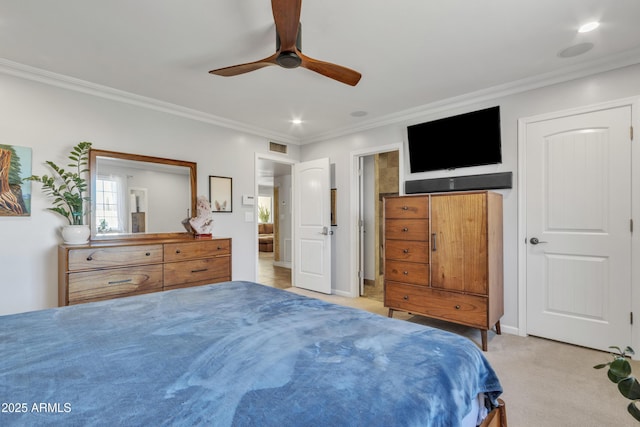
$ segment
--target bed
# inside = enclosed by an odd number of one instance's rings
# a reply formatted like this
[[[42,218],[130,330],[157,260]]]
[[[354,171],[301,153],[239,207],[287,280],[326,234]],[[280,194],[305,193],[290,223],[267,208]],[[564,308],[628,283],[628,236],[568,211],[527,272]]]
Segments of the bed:
[[[0,395],[2,402],[0,425],[120,425],[307,426],[463,426],[479,424],[497,426],[506,424],[500,381],[478,347],[468,339],[451,333],[334,304],[250,282],[235,281],[0,317]]]

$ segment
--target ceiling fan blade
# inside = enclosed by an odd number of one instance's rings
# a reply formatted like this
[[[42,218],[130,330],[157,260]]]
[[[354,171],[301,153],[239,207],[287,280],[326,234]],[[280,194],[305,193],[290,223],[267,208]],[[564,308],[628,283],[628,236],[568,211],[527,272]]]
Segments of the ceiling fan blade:
[[[353,86],[357,85],[361,77],[360,73],[354,70],[335,64],[314,59],[304,55],[298,51],[297,53],[302,60],[300,66],[343,83]]]
[[[226,77],[239,75],[259,69],[268,66],[274,65],[278,65],[276,61],[278,55],[276,53],[266,58],[253,62],[236,65],[213,70],[209,71],[210,74],[213,74]]]
[[[302,0],[272,0],[272,9],[275,23],[276,31],[280,40],[280,51],[285,52],[294,51],[296,47],[296,42],[299,26]]]

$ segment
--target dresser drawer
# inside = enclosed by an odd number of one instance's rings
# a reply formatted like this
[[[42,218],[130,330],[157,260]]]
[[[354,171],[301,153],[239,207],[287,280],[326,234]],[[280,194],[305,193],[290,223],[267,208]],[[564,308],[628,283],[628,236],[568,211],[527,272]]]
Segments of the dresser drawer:
[[[425,219],[429,217],[429,199],[425,196],[412,196],[408,197],[392,197],[384,199],[384,214],[385,218],[408,218]]]
[[[385,260],[385,280],[388,280],[427,286],[429,282],[429,264],[425,263],[417,263],[389,260]]]
[[[188,283],[199,282],[208,282],[213,283],[221,280],[216,279],[230,280],[230,256],[220,256],[222,257],[200,259],[188,261],[167,263],[164,266],[164,285],[165,289]]]
[[[408,285],[401,283],[385,282],[385,306],[392,308],[463,324],[484,329],[489,329],[487,314],[487,299],[482,297],[435,290],[425,287]]]
[[[179,261],[192,259],[214,257],[212,256],[230,254],[231,244],[229,239],[217,239],[213,240],[204,240],[176,243],[168,243],[164,245],[164,258],[165,262]]]
[[[163,273],[161,264],[153,265],[120,268],[72,273],[68,274],[69,291],[68,298],[70,304],[100,300],[158,291],[162,290]]]
[[[405,219],[387,219],[385,222],[385,239],[402,240],[428,241],[429,237],[429,226],[428,221],[423,220]]]
[[[386,240],[384,250],[386,259],[427,263],[429,260],[429,246],[428,242],[420,241],[388,240]]]
[[[160,243],[153,245],[138,245],[114,247],[75,249],[69,250],[68,259],[68,270],[72,271],[133,265],[159,263],[163,262],[163,247]]]

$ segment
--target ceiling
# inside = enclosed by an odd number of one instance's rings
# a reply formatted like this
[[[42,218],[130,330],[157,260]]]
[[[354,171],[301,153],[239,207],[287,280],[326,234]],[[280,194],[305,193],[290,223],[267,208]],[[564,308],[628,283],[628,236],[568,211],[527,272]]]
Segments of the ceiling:
[[[269,67],[231,78],[209,75],[208,70],[261,59],[275,52],[275,30],[270,2],[266,0],[57,0],[1,0],[0,5],[0,69],[21,64],[174,105],[210,120],[249,131],[282,142],[305,144],[352,130],[366,128],[469,94],[549,79],[562,79],[578,73],[640,62],[640,0],[474,0],[424,1],[352,0],[305,0],[302,5],[302,51],[308,56],[352,68],[362,73],[361,82],[353,88],[302,68],[288,69]],[[582,55],[565,58],[557,56],[562,49],[588,42],[595,46]],[[578,26],[590,20],[600,20],[601,27],[587,34],[577,34]],[[304,123],[295,126],[289,120],[299,117]]]

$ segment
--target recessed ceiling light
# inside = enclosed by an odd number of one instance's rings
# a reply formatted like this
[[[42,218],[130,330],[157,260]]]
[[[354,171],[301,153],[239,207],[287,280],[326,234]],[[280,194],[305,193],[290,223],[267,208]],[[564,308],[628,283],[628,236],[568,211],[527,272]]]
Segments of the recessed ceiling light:
[[[584,33],[592,31],[599,27],[600,23],[597,21],[592,21],[581,26],[578,30],[579,33]]]
[[[297,125],[302,123],[302,120],[300,119],[292,119],[291,122],[292,124],[296,124]]]

